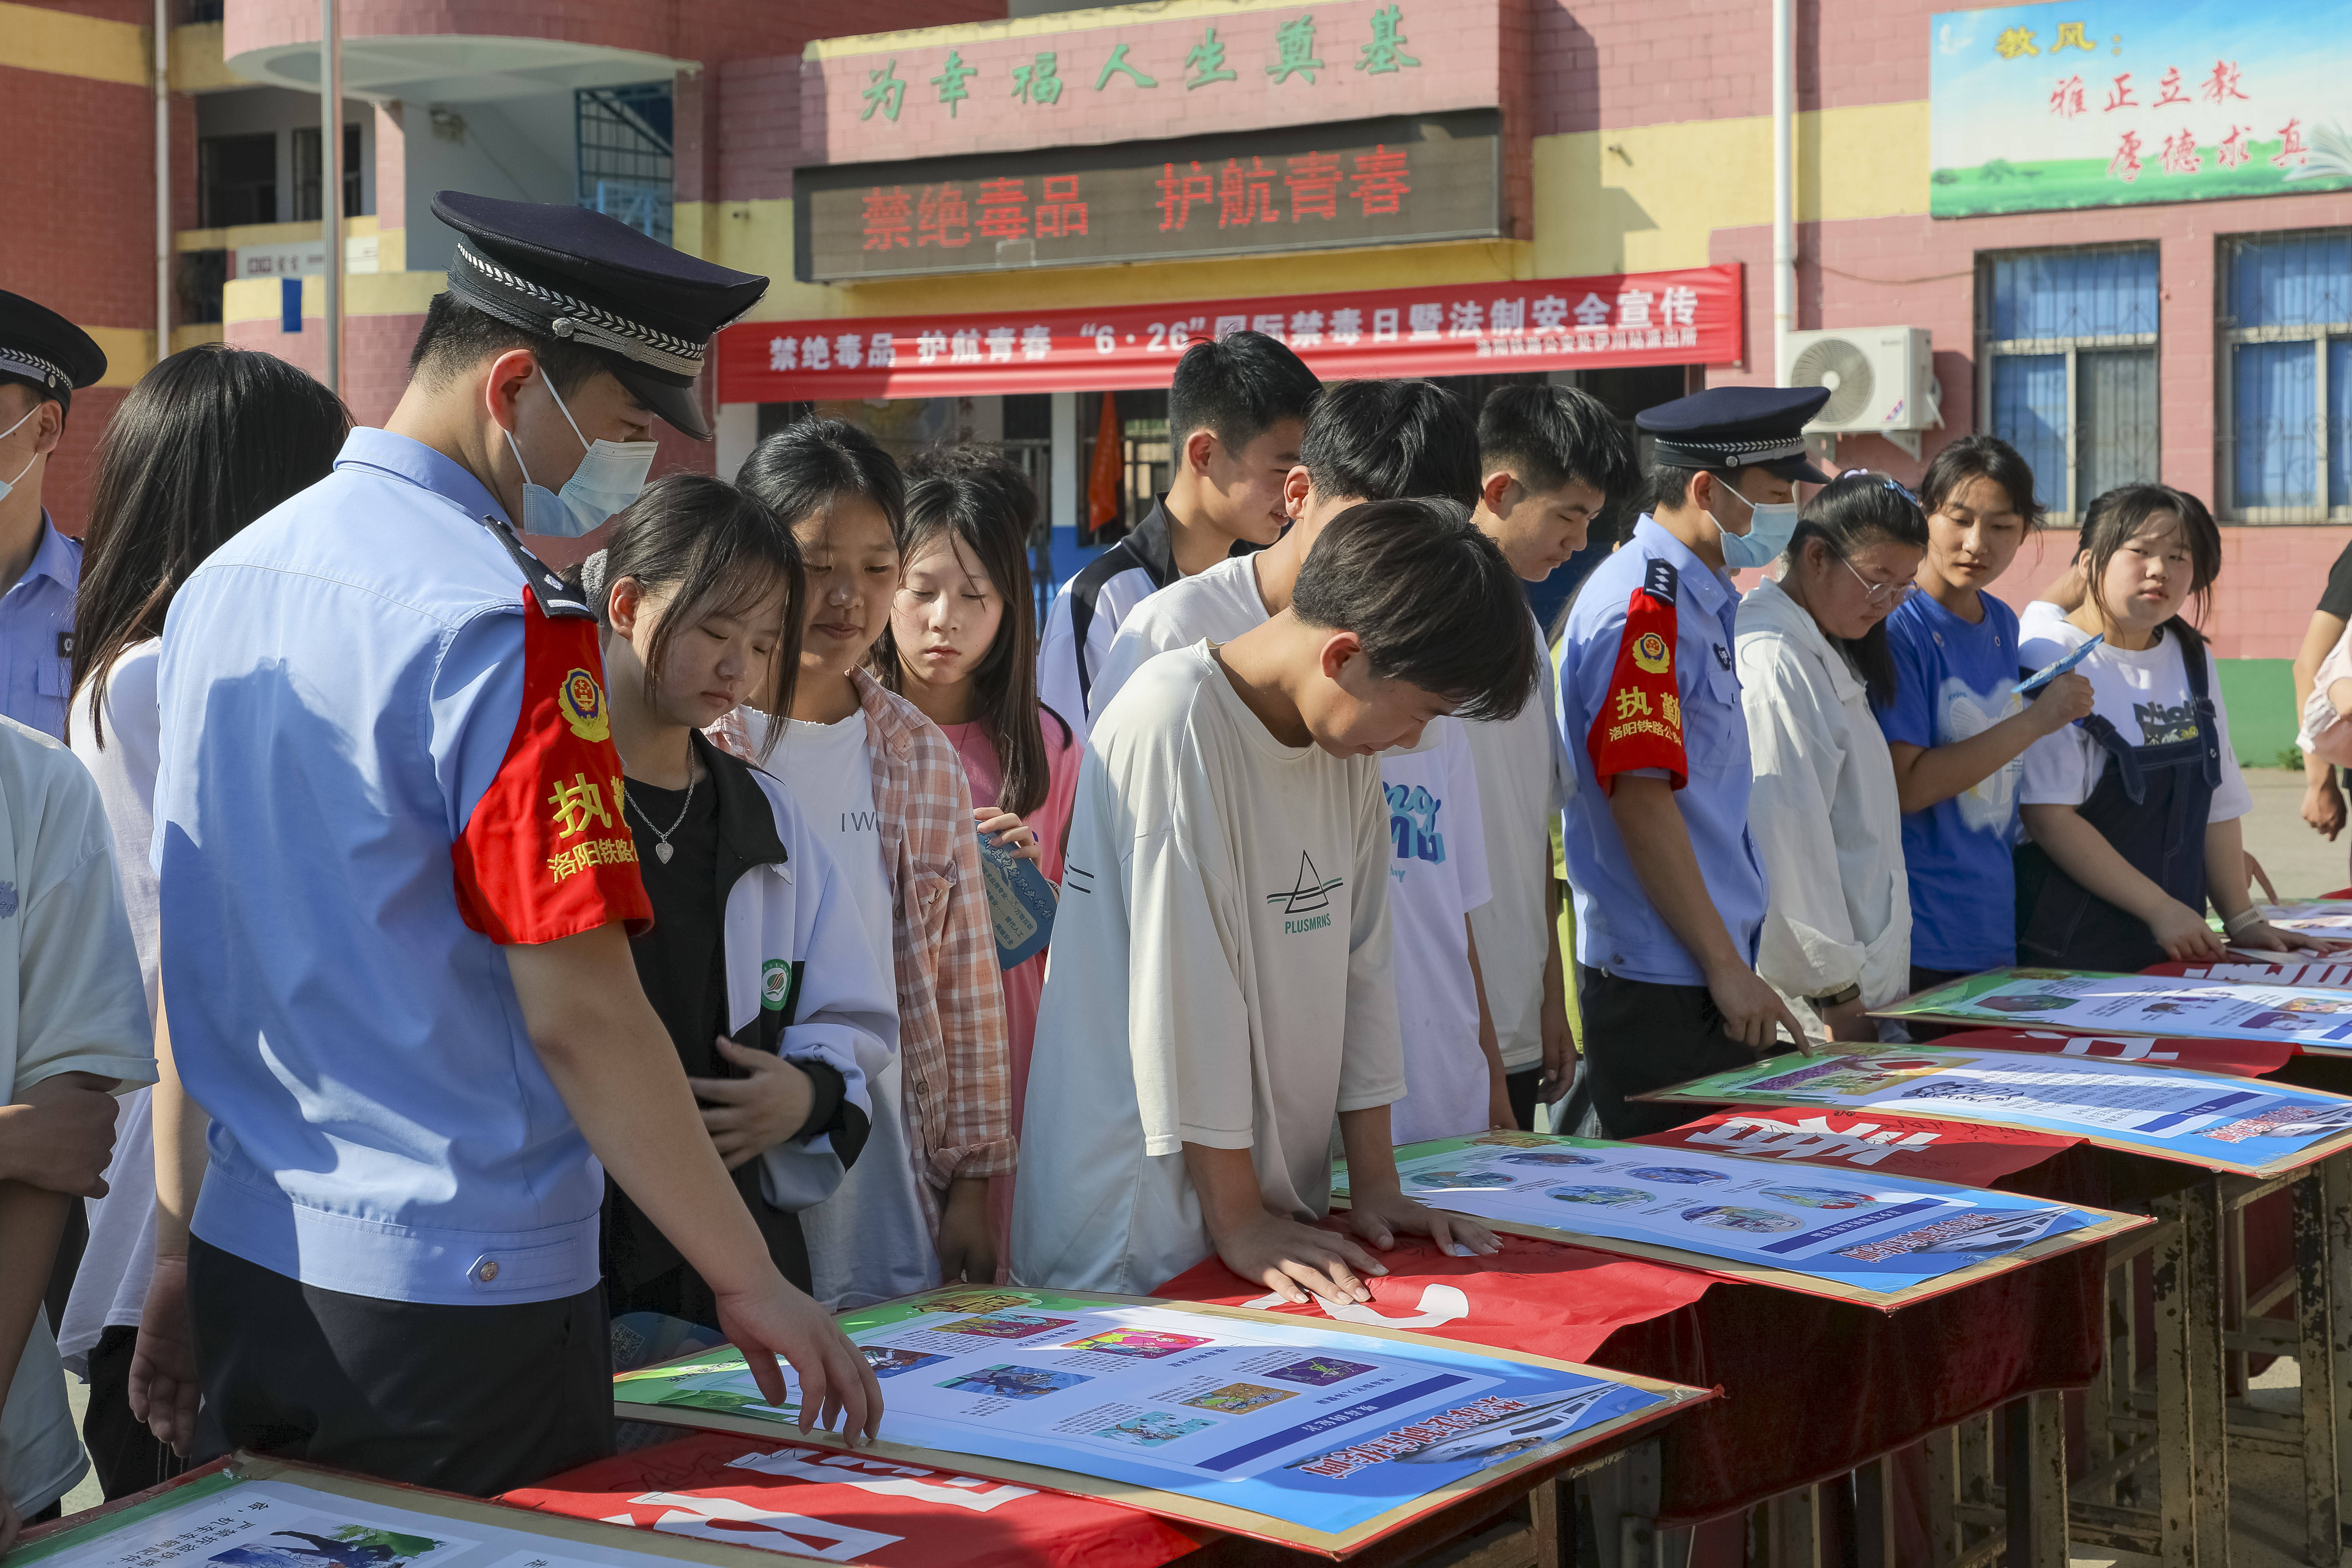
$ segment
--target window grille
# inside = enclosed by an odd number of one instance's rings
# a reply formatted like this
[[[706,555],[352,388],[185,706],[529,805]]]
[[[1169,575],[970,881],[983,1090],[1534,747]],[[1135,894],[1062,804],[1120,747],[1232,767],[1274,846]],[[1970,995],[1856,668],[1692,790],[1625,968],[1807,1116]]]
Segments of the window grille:
[[[1979,425],[2015,446],[2034,470],[2037,491],[2051,514],[2077,518],[2093,497],[2120,484],[2159,477],[2158,267],[2156,246],[2133,246],[2073,248],[1983,256],[1979,260],[1979,331],[1981,362]]]

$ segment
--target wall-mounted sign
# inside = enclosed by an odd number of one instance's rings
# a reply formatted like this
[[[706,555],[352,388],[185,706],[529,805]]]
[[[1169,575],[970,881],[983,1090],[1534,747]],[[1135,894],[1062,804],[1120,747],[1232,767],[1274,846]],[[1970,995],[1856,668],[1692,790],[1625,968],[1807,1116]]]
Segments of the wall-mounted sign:
[[[737,323],[719,335],[719,400],[724,403],[876,397],[906,398],[1166,386],[1189,343],[1247,329],[1282,339],[1323,379],[1453,375],[1572,368],[1734,363],[1743,355],[1742,272],[1737,264],[1661,272],[1053,311]]]
[[[805,281],[827,281],[1487,237],[1503,232],[1500,111],[1473,110],[1102,146],[1072,146],[907,162],[809,167],[795,172],[796,274]]]
[[[2347,138],[2339,54],[2321,42],[2352,35],[2352,0],[2254,0],[2232,5],[2151,6],[2117,0],[2061,3],[1941,13],[1931,17],[1931,214],[1937,217],[2265,195],[2352,188],[2352,138]]]

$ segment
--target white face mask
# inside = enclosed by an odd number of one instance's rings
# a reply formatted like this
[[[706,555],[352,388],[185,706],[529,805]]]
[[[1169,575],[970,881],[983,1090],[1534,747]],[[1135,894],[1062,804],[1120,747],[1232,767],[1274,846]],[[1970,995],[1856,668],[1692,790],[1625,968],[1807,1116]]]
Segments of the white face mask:
[[[652,441],[620,443],[600,439],[590,443],[583,434],[550,381],[548,390],[586,451],[583,461],[559,494],[533,484],[509,429],[505,434],[525,478],[522,532],[565,537],[583,536],[635,500],[643,490],[658,444]]]
[[[0,480],[0,500],[4,500],[40,457],[37,450],[12,479]],[[39,411],[40,403],[37,402],[17,422],[0,433],[0,438],[4,438],[21,427]]]
[[[1752,517],[1750,529],[1744,535],[1733,534],[1717,519],[1726,567],[1732,570],[1767,566],[1784,552],[1799,521],[1800,507],[1795,503],[1754,503],[1727,483],[1718,483],[1718,488],[1735,497],[1749,508]]]

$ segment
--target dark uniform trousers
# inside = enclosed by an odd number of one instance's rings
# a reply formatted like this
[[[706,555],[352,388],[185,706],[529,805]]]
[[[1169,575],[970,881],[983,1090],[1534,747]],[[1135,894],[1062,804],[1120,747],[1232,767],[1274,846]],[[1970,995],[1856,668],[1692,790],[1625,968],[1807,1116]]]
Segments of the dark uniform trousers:
[[[190,1243],[189,1293],[204,1402],[194,1458],[199,1463],[237,1448],[310,1461],[401,1482],[487,1498],[614,1453],[609,1331],[602,1283],[570,1298],[526,1303],[457,1306],[380,1300],[307,1286],[196,1239]]]
[[[1581,1131],[1590,1113],[1604,1137],[1622,1139],[1664,1131],[1705,1117],[1714,1108],[1701,1103],[1633,1102],[1630,1096],[1754,1062],[1756,1056],[1724,1032],[1722,1016],[1706,988],[1630,980],[1579,963],[1575,971],[1582,1019],[1582,1070],[1568,1103],[1564,1126]]]

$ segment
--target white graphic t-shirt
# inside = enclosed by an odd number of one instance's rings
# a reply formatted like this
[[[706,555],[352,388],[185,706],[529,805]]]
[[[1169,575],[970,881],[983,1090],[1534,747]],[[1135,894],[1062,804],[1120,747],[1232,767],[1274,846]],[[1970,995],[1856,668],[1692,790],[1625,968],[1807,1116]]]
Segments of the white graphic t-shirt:
[[[1477,1039],[1479,998],[1469,964],[1467,916],[1490,900],[1486,839],[1467,726],[1444,716],[1431,727],[1441,732],[1434,747],[1421,753],[1381,758],[1381,779],[1389,808],[1392,969],[1404,1054],[1406,1097],[1392,1107],[1392,1137],[1399,1144],[1482,1133],[1487,1126],[1489,1070]]]

